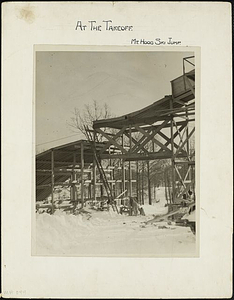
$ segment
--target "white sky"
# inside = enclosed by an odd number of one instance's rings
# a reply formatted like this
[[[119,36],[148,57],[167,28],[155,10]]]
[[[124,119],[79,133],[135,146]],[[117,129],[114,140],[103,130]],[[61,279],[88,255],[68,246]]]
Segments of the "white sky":
[[[82,109],[84,104],[91,103],[95,99],[101,104],[106,102],[115,116],[118,116],[135,111],[153,103],[167,95],[171,94],[171,90],[170,81],[183,74],[183,58],[194,54],[190,52],[76,52],[68,52],[37,52],[36,57],[36,147],[37,152],[59,145],[74,141],[81,138],[78,134],[76,137],[67,124],[72,116],[72,112],[75,107]]]

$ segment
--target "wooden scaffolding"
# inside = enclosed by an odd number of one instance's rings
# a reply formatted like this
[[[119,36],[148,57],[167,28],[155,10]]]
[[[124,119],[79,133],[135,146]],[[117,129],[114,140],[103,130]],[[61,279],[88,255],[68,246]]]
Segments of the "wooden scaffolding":
[[[103,140],[105,144],[99,153],[100,159],[105,159],[114,160],[119,159],[122,163],[122,168],[127,162],[129,165],[129,176],[128,195],[132,197],[132,184],[131,163],[146,160],[148,163],[150,160],[167,159],[171,160],[171,180],[170,202],[174,203],[177,197],[185,196],[192,192],[195,193],[195,150],[194,146],[195,122],[195,68],[186,73],[186,63],[195,66],[191,59],[195,57],[188,57],[183,59],[183,75],[171,81],[172,94],[164,97],[151,105],[140,110],[120,117],[100,120],[93,122],[93,137],[96,142]],[[123,172],[123,191],[125,188],[125,172]],[[150,187],[149,189],[148,195],[150,205],[151,203]]]
[[[74,210],[77,206],[82,207],[87,199],[96,200],[100,195],[108,197],[112,205],[115,198],[120,194],[141,198],[139,203],[144,204],[144,194],[143,177],[140,179],[139,167],[141,162],[146,162],[146,170],[142,167],[141,177],[146,174],[148,181],[148,196],[149,204],[152,204],[150,180],[150,169],[149,162],[153,160],[170,160],[170,166],[164,170],[167,179],[166,192],[169,203],[173,204],[179,198],[188,196],[191,192],[195,194],[195,144],[195,68],[186,73],[186,63],[195,67],[189,56],[183,60],[183,75],[171,81],[171,94],[138,111],[120,117],[93,121],[93,128],[86,128],[87,140],[81,140],[50,149],[36,156],[36,202],[51,197],[51,213],[53,213],[56,206],[55,191],[57,187],[68,187],[70,192],[69,199]],[[141,180],[143,186],[138,186]],[[88,198],[86,195],[88,190]]]

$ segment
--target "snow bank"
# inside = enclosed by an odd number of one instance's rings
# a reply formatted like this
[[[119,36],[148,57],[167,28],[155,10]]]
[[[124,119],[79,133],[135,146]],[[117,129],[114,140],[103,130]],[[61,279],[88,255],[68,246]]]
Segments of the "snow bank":
[[[143,208],[146,216],[149,215],[159,215],[166,214],[168,211],[168,207],[156,205],[142,205],[141,207]]]
[[[55,215],[41,214],[36,214],[36,255],[77,256],[153,256],[173,256],[177,255],[194,256],[196,248],[195,245],[195,238],[189,227],[180,227],[173,225],[164,224],[141,226],[150,216],[135,216],[119,215],[110,210],[109,212],[105,211],[91,211],[91,214],[76,215],[69,215],[57,211]],[[145,204],[145,207],[149,209],[149,213],[155,212],[159,214],[160,205],[150,206]]]

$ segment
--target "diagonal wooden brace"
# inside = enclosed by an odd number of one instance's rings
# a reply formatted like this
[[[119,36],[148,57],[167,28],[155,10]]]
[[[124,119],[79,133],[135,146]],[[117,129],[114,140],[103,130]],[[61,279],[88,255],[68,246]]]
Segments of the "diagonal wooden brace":
[[[190,132],[188,136],[183,142],[177,150],[175,154],[176,157],[178,154],[182,149],[186,143],[195,131],[195,128],[193,128],[191,132]]]
[[[152,134],[150,134],[141,128],[137,125],[134,126],[144,135],[147,136],[147,137],[143,143],[139,146],[137,151],[138,151],[146,144],[151,140],[156,144],[166,151],[171,151],[166,146],[154,138],[155,135],[169,122],[169,120],[165,120]]]
[[[114,140],[117,139],[120,135],[121,137],[121,135],[127,127],[128,126],[124,126],[115,136],[114,138],[111,137],[107,134],[102,130],[103,129],[97,128],[96,131],[102,135],[109,141],[104,147],[101,152],[101,154],[105,152],[104,151],[111,145],[114,145],[120,150],[124,153],[127,153],[127,151],[119,144]]]

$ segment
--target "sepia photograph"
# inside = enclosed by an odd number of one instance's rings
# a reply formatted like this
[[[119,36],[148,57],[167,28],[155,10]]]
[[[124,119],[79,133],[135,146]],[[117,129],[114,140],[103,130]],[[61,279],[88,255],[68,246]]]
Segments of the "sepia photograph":
[[[43,256],[62,256],[147,257],[198,257],[198,235],[199,219],[196,213],[198,199],[195,162],[196,141],[195,136],[195,109],[199,103],[195,96],[196,60],[194,51],[141,51],[112,51],[108,50],[98,51],[57,51],[55,46],[54,51],[36,50],[34,67],[35,77],[35,200],[33,216],[34,222],[32,255]]]
[[[233,255],[233,160],[232,71],[231,6],[228,2],[140,1],[115,1],[93,2],[88,1],[30,2],[4,2],[2,8],[3,69],[2,84],[2,181],[1,206],[2,298],[83,299],[103,298],[118,299],[212,299],[231,298],[233,293]]]

